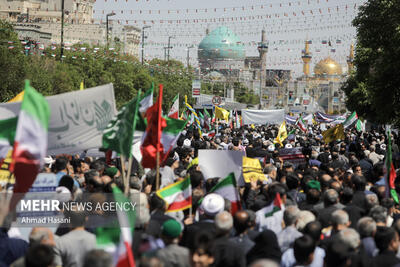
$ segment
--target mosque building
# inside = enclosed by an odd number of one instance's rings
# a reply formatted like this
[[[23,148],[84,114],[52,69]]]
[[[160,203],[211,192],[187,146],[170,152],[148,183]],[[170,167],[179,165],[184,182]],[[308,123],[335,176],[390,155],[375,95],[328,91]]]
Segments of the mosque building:
[[[312,55],[310,51],[310,41],[305,41],[305,48],[302,52],[301,57],[303,64],[303,75],[295,80],[291,76],[289,70],[270,70],[266,69],[268,46],[265,29],[261,33],[261,41],[258,46],[259,56],[246,57],[245,50],[245,45],[236,34],[224,25],[211,31],[207,30],[206,35],[199,45],[198,50],[198,59],[202,80],[225,83],[227,87],[225,98],[233,100],[233,90],[229,88],[232,81],[240,81],[262,98],[262,108],[283,108],[292,113],[323,111],[329,113],[339,113],[345,111],[344,94],[339,88],[347,78],[349,72],[353,69],[354,53],[353,44],[350,49],[350,54],[347,61],[348,67],[348,72],[344,73],[342,66],[332,58],[328,57],[318,62],[311,71]]]

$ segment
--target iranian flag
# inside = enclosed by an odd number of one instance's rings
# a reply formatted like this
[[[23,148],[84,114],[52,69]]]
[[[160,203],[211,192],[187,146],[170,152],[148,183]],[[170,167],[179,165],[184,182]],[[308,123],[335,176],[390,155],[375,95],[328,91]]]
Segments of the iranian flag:
[[[355,111],[343,122],[343,126],[345,129],[349,127],[355,123],[358,119],[357,113]]]
[[[185,179],[180,181],[173,184],[167,186],[157,191],[156,193],[159,197],[165,201],[168,207],[166,212],[174,212],[183,210],[191,207],[192,203],[192,197],[190,177],[188,177]]]
[[[240,120],[237,110],[235,112],[235,128],[240,128],[241,126]]]
[[[300,131],[307,132],[307,126],[301,115],[300,116],[296,122],[296,126],[297,126],[302,130]]]
[[[10,119],[1,120],[0,123],[0,165],[6,157],[10,150],[12,150],[12,149],[14,142],[18,117],[8,118]]]
[[[135,227],[136,211],[132,208],[128,208],[126,209],[117,209],[118,226],[113,225],[109,227],[99,228],[96,229],[96,242],[98,247],[114,255],[114,262],[112,266],[121,267],[135,267],[135,262],[132,250],[132,242],[133,230]],[[113,185],[112,189],[114,197],[116,203],[124,207],[130,207],[130,205],[123,205],[131,201],[126,198],[117,186]]]
[[[388,198],[389,196],[389,191],[392,197],[398,205],[399,201],[395,188],[395,184],[394,184],[396,177],[396,173],[392,160],[392,147],[391,134],[390,127],[387,132],[388,140],[388,146],[387,146],[385,163],[386,171],[386,194]],[[387,181],[389,183],[389,187],[387,183]]]
[[[238,191],[236,185],[236,180],[234,174],[235,173],[230,173],[227,177],[222,180],[212,188],[209,192],[211,193],[215,193],[220,195],[231,202],[231,213],[234,214],[241,208],[240,205],[240,199],[238,193]]]
[[[16,178],[14,189],[14,193],[26,193],[33,183],[43,164],[43,160],[46,155],[47,150],[48,132],[48,127],[50,116],[50,109],[47,101],[43,96],[30,86],[29,81],[25,81],[25,91],[17,123],[15,137],[12,159],[13,159],[10,170],[13,171]],[[13,194],[13,198],[11,202],[11,208],[12,210],[22,196]]]
[[[141,96],[139,112],[142,114],[145,114],[148,109],[152,106],[153,106],[153,97],[154,83],[152,83],[152,87],[146,91],[142,97]]]
[[[178,119],[179,115],[179,94],[177,94],[173,100],[173,103],[170,110],[168,114],[168,117],[176,119]]]

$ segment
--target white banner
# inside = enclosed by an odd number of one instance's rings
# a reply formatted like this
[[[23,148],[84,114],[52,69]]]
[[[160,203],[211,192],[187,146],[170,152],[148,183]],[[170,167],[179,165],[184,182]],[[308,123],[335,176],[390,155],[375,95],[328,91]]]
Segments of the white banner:
[[[199,166],[206,180],[208,179],[217,177],[224,178],[232,172],[235,174],[236,180],[239,180],[242,170],[242,159],[245,155],[245,151],[220,150],[199,150],[198,159],[199,157]]]
[[[83,151],[88,149],[101,147],[102,143],[102,132],[116,112],[113,85],[109,84],[79,91],[75,91],[47,97],[51,112],[51,115],[48,132],[48,155],[55,155],[64,153],[71,154]],[[18,116],[21,103],[6,103],[0,104],[0,119],[5,119],[11,117]]]
[[[280,125],[285,119],[285,114],[284,109],[274,110],[253,110],[243,109],[241,110],[242,114],[242,118],[243,124],[258,124],[262,125],[269,124],[276,124]]]

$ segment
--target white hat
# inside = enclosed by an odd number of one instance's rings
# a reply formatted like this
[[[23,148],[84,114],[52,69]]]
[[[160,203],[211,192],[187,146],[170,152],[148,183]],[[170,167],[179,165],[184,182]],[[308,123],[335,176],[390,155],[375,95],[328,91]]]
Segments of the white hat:
[[[273,152],[275,150],[275,146],[272,144],[268,146],[268,150],[269,152]]]
[[[191,141],[189,139],[185,139],[183,143],[183,147],[189,147],[187,148],[191,147]]]
[[[386,144],[381,144],[380,148],[383,150],[386,150]]]
[[[225,202],[222,196],[219,195],[214,193],[209,193],[211,194],[206,195],[203,200],[201,204],[201,208],[207,216],[214,216],[223,211],[225,206]]]
[[[44,163],[49,165],[49,169],[50,168],[53,166],[51,165],[55,163],[55,160],[50,156],[46,156],[48,157],[44,157]]]
[[[290,149],[292,148],[292,145],[291,144],[287,144],[286,143],[285,148]]]

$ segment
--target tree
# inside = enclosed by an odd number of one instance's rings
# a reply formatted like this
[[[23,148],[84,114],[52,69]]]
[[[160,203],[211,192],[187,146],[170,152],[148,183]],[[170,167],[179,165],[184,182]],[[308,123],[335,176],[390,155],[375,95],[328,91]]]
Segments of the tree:
[[[400,33],[399,29],[400,21],[400,6],[398,1],[394,0],[370,0],[360,8],[360,12],[353,22],[353,24],[357,29],[357,42],[355,62],[356,71],[351,76],[342,88],[346,94],[347,98],[346,104],[349,110],[356,110],[359,115],[371,121],[384,124],[393,124],[400,125],[400,109],[397,107],[400,99],[400,77],[399,73],[400,65]]]

